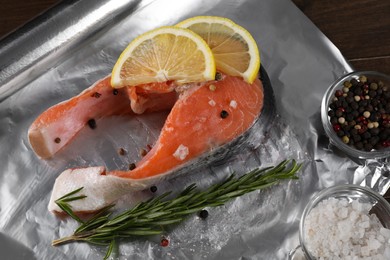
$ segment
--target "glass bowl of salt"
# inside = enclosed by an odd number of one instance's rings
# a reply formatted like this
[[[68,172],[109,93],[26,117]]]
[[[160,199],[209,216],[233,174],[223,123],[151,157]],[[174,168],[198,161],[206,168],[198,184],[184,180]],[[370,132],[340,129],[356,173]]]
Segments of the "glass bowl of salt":
[[[335,186],[322,190],[312,198],[305,208],[301,218],[299,232],[300,245],[304,254],[307,259],[390,259],[390,204],[379,194],[369,188],[356,185],[347,184]]]

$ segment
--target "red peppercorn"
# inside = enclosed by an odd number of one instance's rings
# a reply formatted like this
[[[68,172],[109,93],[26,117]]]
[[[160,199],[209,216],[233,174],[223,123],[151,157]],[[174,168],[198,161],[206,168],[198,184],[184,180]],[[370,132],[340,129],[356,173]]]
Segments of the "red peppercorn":
[[[340,132],[341,126],[338,124],[334,124],[333,127],[334,131],[338,132],[339,130]]]
[[[166,247],[169,245],[169,240],[165,238],[162,238],[160,244],[161,246]]]
[[[341,107],[337,109],[344,113],[345,112],[345,108]]]
[[[382,142],[382,146],[386,148],[390,146],[390,141],[388,140],[386,140]]]
[[[335,95],[337,97],[341,97],[343,95],[343,91],[341,90],[336,90]]]
[[[363,134],[365,131],[366,133],[367,127],[368,126],[362,125],[360,129],[358,129],[358,133],[361,134]]]
[[[356,119],[358,120],[356,121],[361,122],[365,121],[365,117],[363,116],[361,116]]]

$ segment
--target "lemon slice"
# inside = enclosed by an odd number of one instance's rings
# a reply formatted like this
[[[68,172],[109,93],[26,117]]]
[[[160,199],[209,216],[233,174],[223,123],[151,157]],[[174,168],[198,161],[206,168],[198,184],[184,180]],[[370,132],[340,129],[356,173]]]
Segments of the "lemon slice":
[[[155,82],[173,81],[180,83],[197,82],[211,80],[215,78],[216,68],[212,52],[205,41],[201,37],[190,30],[171,26],[166,26],[144,33],[133,40],[122,53],[116,63],[112,72],[111,85],[115,88],[130,86]]]
[[[207,43],[213,52],[217,68],[228,75],[236,76],[240,76],[247,82],[252,83],[255,79],[258,73],[260,66],[260,54],[256,42],[248,31],[242,27],[236,24],[232,21],[226,18],[211,16],[198,16],[183,21],[177,24],[176,26],[190,29],[202,37]]]

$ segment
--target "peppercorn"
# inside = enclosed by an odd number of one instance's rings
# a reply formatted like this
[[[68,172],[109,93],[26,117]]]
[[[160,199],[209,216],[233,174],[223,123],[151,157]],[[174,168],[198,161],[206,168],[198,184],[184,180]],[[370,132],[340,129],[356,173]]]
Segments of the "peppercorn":
[[[366,131],[362,134],[362,137],[367,140],[371,137],[371,136],[370,132]]]
[[[347,81],[346,80],[343,84],[344,86],[348,88],[352,87],[352,86],[351,82]]]
[[[336,117],[340,117],[344,114],[343,113],[339,108],[335,113]]]
[[[93,119],[89,119],[87,122],[87,123],[91,129],[95,129],[97,126],[96,121]]]
[[[169,240],[165,238],[162,238],[160,242],[160,245],[163,247],[167,247],[169,244]]]
[[[95,93],[91,94],[91,97],[100,98],[101,94],[97,92],[93,92]]]
[[[220,81],[222,78],[222,74],[220,72],[216,72],[215,79],[216,81]]]
[[[157,191],[157,187],[154,185],[150,187],[150,191],[153,193],[155,193]]]
[[[361,141],[361,136],[359,134],[355,134],[351,136],[353,137],[351,138],[355,141],[353,142],[357,142]]]
[[[338,122],[338,118],[336,117],[332,117],[330,121],[332,125],[339,123]]]
[[[113,90],[113,95],[118,95],[119,91],[116,89]]]
[[[364,145],[364,149],[367,151],[371,151],[373,149],[373,145],[369,144],[371,143],[367,143],[365,144]]]
[[[226,118],[230,115],[229,114],[226,110],[222,110],[220,114],[221,118],[225,119]]]
[[[375,146],[379,141],[379,137],[375,136],[374,135],[371,139],[370,137],[369,143],[373,146]]]
[[[346,99],[347,103],[349,103],[349,104],[353,102],[354,100],[354,98],[350,96],[347,96]]]
[[[341,137],[345,135],[344,131],[343,130],[339,130],[337,133],[338,136]]]
[[[207,210],[201,210],[198,215],[200,215],[198,216],[202,219],[206,219],[208,216],[209,215]]]
[[[345,118],[347,121],[348,122],[349,122],[353,121],[354,117],[352,114],[353,113],[348,113],[350,114],[347,114]]]
[[[58,144],[59,143],[61,142],[61,139],[58,137],[57,136],[54,140],[54,142]]]
[[[370,84],[370,89],[373,90],[377,90],[378,88],[378,84],[374,82]]]
[[[122,156],[126,154],[126,150],[123,148],[119,148],[118,152],[120,156],[121,154]]]
[[[131,163],[130,165],[129,163],[129,170],[134,170],[136,168],[136,164],[135,163]]]
[[[333,127],[334,131],[336,132],[340,131],[341,127],[339,124],[334,124]]]
[[[343,135],[342,140],[345,144],[348,144],[350,140],[349,140],[348,136],[344,136]]]
[[[140,155],[143,157],[146,156],[147,152],[148,153],[145,149],[141,149],[140,151]]]
[[[342,90],[336,90],[335,95],[336,97],[340,98],[343,94]]]
[[[359,81],[362,83],[366,83],[367,81],[367,77],[363,75],[359,77]]]
[[[362,142],[359,142],[355,143],[355,145],[356,149],[361,150],[363,149],[363,143]]]

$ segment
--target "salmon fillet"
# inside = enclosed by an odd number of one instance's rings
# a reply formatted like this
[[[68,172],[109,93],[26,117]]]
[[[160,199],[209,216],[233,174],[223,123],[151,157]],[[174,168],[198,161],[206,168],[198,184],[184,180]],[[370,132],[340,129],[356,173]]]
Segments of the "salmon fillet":
[[[83,193],[88,198],[71,202],[72,210],[79,213],[96,211],[112,203],[119,198],[129,192],[144,189],[164,179],[174,177],[176,171],[186,164],[194,162],[202,155],[206,154],[239,137],[249,129],[260,115],[263,105],[263,89],[261,81],[257,80],[251,85],[239,78],[224,75],[222,80],[205,83],[183,90],[170,112],[158,139],[153,147],[143,159],[137,163],[136,168],[130,171],[108,171],[103,167],[93,167],[69,169],[60,174],[55,183],[48,207],[50,211],[61,212],[60,208],[55,204],[55,200],[76,189],[84,186]],[[139,112],[143,112],[143,105],[152,100],[158,100],[158,96],[164,92],[154,93],[154,99],[148,99],[150,89],[138,88],[131,88],[126,91]]]

